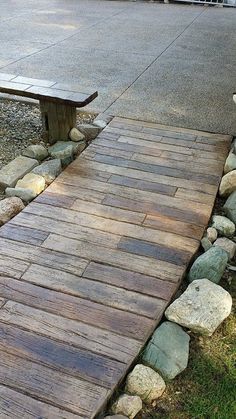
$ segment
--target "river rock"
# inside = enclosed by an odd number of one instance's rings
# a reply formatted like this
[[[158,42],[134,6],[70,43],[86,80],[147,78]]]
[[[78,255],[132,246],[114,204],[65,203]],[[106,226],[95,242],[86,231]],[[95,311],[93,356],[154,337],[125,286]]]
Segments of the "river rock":
[[[235,255],[236,247],[236,243],[231,240],[227,239],[229,238],[221,237],[223,238],[219,238],[215,241],[214,246],[218,246],[227,252],[229,259],[233,259],[234,255]]]
[[[175,376],[179,374],[187,367],[189,354],[189,343],[190,339],[188,334],[178,325],[171,322],[165,321],[154,332],[151,339],[146,348],[143,355],[143,360],[160,373],[164,378],[171,379],[175,378]]]
[[[8,197],[0,201],[0,226],[4,224],[16,215],[22,210],[24,209],[24,205],[21,199],[17,197]]]
[[[16,185],[16,188],[22,188],[32,190],[35,195],[36,196],[42,192],[45,188],[45,179],[41,176],[34,173],[29,173],[22,178],[24,179],[19,180]]]
[[[45,161],[45,162],[35,168],[32,172],[38,175],[43,176],[47,185],[48,185],[54,181],[56,177],[60,174],[62,170],[61,161],[60,159],[53,159],[51,160]]]
[[[228,317],[231,311],[232,305],[232,299],[229,293],[220,286],[206,279],[201,279],[192,282],[188,287],[185,292],[168,307],[165,313],[166,317],[171,321],[175,322],[197,333],[204,335],[211,336],[224,319]]]
[[[151,404],[155,400],[159,398],[163,393],[166,387],[165,383],[162,377],[156,372],[152,368],[145,366],[141,364],[137,364],[131,373],[128,375],[126,383],[126,391],[131,394],[139,396],[143,401]]]
[[[7,187],[14,187],[19,179],[20,179],[26,174],[32,170],[32,169],[38,165],[38,161],[37,160],[22,156],[18,156],[0,170],[0,190],[4,190]]]
[[[113,404],[112,408],[112,412],[116,414],[120,414],[126,416],[131,419],[132,419],[139,413],[142,408],[142,401],[140,397],[138,396],[132,396],[125,394],[121,396],[120,396],[117,401]]]
[[[42,145],[38,144],[28,146],[23,152],[22,155],[27,157],[35,159],[39,161],[41,161],[48,157],[48,152],[46,148]]]
[[[62,165],[65,166],[72,162],[74,157],[78,151],[79,147],[78,143],[73,141],[59,141],[52,145],[49,149],[49,153],[51,157],[57,159],[61,159]]]
[[[235,224],[230,220],[227,217],[219,215],[214,215],[212,218],[212,227],[214,227],[221,235],[229,237],[233,235],[235,231]]]
[[[218,284],[222,276],[226,267],[228,260],[228,255],[226,251],[219,247],[212,246],[209,250],[197,258],[191,267],[188,275],[189,283],[197,279],[207,278],[211,281]]]
[[[33,200],[37,195],[35,192],[30,189],[20,188],[14,187],[16,188],[7,188],[5,191],[6,196],[11,197],[9,196],[14,196],[19,198],[23,201],[27,203]]]
[[[236,156],[235,154],[231,152],[228,156],[225,163],[224,169],[224,173],[226,174],[231,171],[236,169]]]
[[[218,235],[217,230],[213,227],[208,227],[206,231],[206,236],[211,243],[212,243],[216,240]]]
[[[90,141],[96,138],[101,131],[101,127],[100,129],[98,126],[87,124],[82,124],[78,126],[78,130],[86,137],[86,140]]]
[[[236,191],[229,196],[223,207],[223,209],[225,213],[230,220],[236,224]]]
[[[219,191],[220,196],[227,196],[229,195],[236,190],[236,170],[234,170],[224,175],[222,179],[220,184]]]
[[[85,135],[80,132],[77,128],[72,128],[69,134],[69,138],[73,141],[75,142],[79,142],[85,140]]]
[[[201,245],[204,250],[205,251],[209,250],[212,246],[212,244],[210,240],[206,237],[203,237],[201,241]]]

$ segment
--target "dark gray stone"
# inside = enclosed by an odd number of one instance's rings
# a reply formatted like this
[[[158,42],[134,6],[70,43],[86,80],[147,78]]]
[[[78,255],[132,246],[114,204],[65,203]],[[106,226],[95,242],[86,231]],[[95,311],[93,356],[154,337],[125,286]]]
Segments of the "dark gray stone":
[[[62,171],[61,160],[59,159],[55,159],[47,161],[46,161],[40,165],[35,168],[32,172],[39,175],[43,176],[45,180],[46,184],[50,184],[61,172]]]
[[[229,196],[223,207],[224,211],[228,218],[236,224],[236,191]]]
[[[78,151],[79,149],[79,143],[78,143],[71,141],[57,141],[53,146],[49,147],[49,155],[53,158],[62,160],[61,161],[63,166],[65,166],[72,162],[74,157]]]
[[[190,336],[178,325],[171,322],[164,322],[154,332],[151,339],[144,352],[143,357],[143,361],[159,372],[165,378],[172,379],[186,368],[188,363]]]
[[[188,278],[190,282],[197,279],[207,278],[209,280],[215,283],[219,283],[222,276],[226,267],[228,260],[228,255],[226,251],[219,247],[212,247],[202,255],[197,258],[193,264],[189,272]]]
[[[78,130],[86,137],[86,140],[90,141],[96,138],[101,131],[101,128],[95,125],[86,124],[82,124],[78,126]]]
[[[33,158],[39,161],[41,161],[48,157],[48,153],[47,149],[43,146],[39,144],[34,144],[29,146],[23,151],[22,155],[28,157]]]

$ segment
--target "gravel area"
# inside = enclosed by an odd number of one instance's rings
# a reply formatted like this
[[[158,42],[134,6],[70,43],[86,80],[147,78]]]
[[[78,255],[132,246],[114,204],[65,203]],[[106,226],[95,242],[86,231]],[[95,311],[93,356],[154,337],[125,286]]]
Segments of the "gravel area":
[[[0,103],[0,169],[23,151],[28,145],[35,144],[44,143],[41,137],[42,133],[42,127],[39,106],[35,105],[31,105],[20,102],[6,100],[2,100]],[[77,124],[82,123],[91,123],[96,116],[97,115],[81,111],[77,116]]]

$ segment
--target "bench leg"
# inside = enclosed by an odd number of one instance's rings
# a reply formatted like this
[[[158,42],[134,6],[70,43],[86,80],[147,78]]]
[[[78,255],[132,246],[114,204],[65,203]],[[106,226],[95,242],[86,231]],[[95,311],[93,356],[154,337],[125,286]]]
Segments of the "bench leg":
[[[68,136],[71,129],[76,126],[76,108],[72,106],[46,101],[40,101],[40,107],[43,125],[44,137],[50,144],[54,144],[57,141],[63,141],[68,140]]]

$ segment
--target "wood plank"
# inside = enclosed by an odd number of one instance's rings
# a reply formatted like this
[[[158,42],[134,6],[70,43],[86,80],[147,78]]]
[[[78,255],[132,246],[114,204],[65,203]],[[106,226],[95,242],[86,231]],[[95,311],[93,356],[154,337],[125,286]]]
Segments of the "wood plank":
[[[171,177],[182,178],[209,184],[212,185],[218,185],[220,181],[220,175],[210,175],[192,172],[182,169],[177,169],[166,167],[156,164],[137,162],[132,160],[128,160],[121,158],[108,156],[106,155],[96,154],[94,158],[95,161],[111,165],[115,165],[121,167],[135,169],[152,173],[154,173]]]
[[[202,163],[196,158],[191,161],[180,161],[176,159],[171,159],[160,157],[138,153],[134,153],[131,158],[132,160],[143,163],[159,165],[165,167],[183,170],[188,170],[191,174],[197,173],[210,174],[214,175],[216,172],[216,168],[222,170],[222,166],[221,162],[218,163],[218,167],[214,166],[213,167],[207,164]]]
[[[179,140],[176,146],[176,140],[171,138],[165,140],[165,142],[160,141],[155,143],[155,136],[151,136],[148,134],[138,133],[138,135],[129,135],[133,133],[129,131],[119,137],[118,142],[122,142],[146,147],[150,146],[154,147],[158,150],[164,151],[168,151],[185,154],[186,155],[192,155],[193,152],[196,152],[196,156],[201,157],[204,150],[204,157],[210,159],[214,159],[214,160],[218,158],[220,161],[224,161],[224,159],[219,151],[214,149],[210,146],[202,145],[197,144],[197,146],[193,142],[189,148],[189,144],[184,140]]]
[[[82,419],[82,416],[72,414],[67,411],[58,408],[27,396],[7,387],[0,385],[0,409],[2,418],[19,419],[37,419],[41,418],[60,419]]]
[[[117,157],[122,157],[128,159],[129,159],[133,156],[133,152],[127,151],[122,150],[114,148],[105,148],[96,144],[92,143],[88,149],[86,149],[86,154],[87,156],[90,152],[91,153],[105,154]]]
[[[33,244],[34,245],[38,245],[42,244],[44,240],[48,237],[49,232],[45,232],[32,228],[23,227],[18,225],[17,226],[10,224],[12,223],[8,223],[4,225],[3,225],[0,230],[0,237],[10,239],[16,241],[21,241],[25,243]]]
[[[119,221],[128,222],[135,224],[139,224],[143,222],[145,218],[145,214],[137,212],[125,210],[121,209],[94,203],[91,207],[84,200],[77,199],[73,205],[72,205],[71,209],[81,212],[95,215]]]
[[[170,126],[156,123],[144,121],[118,117],[114,117],[113,122],[121,122],[125,123],[128,122],[128,124],[136,125],[144,127],[157,128],[175,132],[179,133],[180,132],[192,134],[197,136],[200,135],[205,136],[210,139],[211,138],[220,138],[225,141],[230,141],[231,137],[231,135],[214,133],[202,131],[190,129],[189,128],[177,127]]]
[[[127,186],[133,188],[146,191],[154,192],[170,196],[174,196],[176,192],[177,188],[176,187],[160,184],[153,182],[145,181],[137,179],[130,178],[124,176],[112,175],[108,181],[110,183],[123,186]]]
[[[134,239],[122,237],[117,248],[130,253],[138,255],[150,257],[160,260],[173,263],[180,266],[186,265],[192,257],[192,253],[190,252],[182,251],[161,245],[156,244],[141,240]]]
[[[98,203],[101,203],[105,197],[105,193],[98,192],[92,189],[86,189],[71,185],[69,189],[65,184],[59,182],[59,177],[57,181],[58,182],[53,182],[46,190],[50,193],[55,193],[59,194],[63,196],[79,198],[86,201]]]
[[[176,284],[167,281],[163,281],[157,278],[149,276],[135,272],[126,270],[119,268],[94,262],[90,262],[83,275],[84,277],[97,280],[130,290],[136,291],[140,293],[149,295],[166,300],[168,300],[174,292],[176,288]]]
[[[158,203],[141,202],[133,199],[129,199],[109,194],[108,194],[103,202],[106,205],[110,205],[116,207],[145,212],[149,215],[158,216],[166,216],[173,220],[177,220],[185,222],[194,224],[195,225],[204,226],[206,221],[206,217],[196,212],[189,210],[180,209],[169,207],[166,205],[162,205]],[[163,230],[161,227],[159,230]],[[164,230],[165,232],[170,230]],[[172,232],[172,230],[169,231]]]
[[[42,401],[52,403],[73,413],[77,413],[85,417],[89,418],[93,412],[99,410],[108,395],[108,390],[99,386],[59,372],[25,359],[14,356],[5,352],[1,351],[0,383],[15,389],[19,388],[23,392],[31,396],[36,397]]]
[[[126,312],[87,300],[47,289],[28,283],[6,277],[0,277],[0,294],[4,299],[11,300],[39,309],[43,310],[50,313],[65,317],[65,318],[79,321],[96,327],[114,332],[118,334],[136,339],[142,341],[146,339],[156,323],[152,320],[146,317],[142,317],[135,314]],[[163,312],[160,312],[157,321],[162,316]]]
[[[135,313],[155,319],[158,314],[165,306],[162,300],[145,295],[132,291],[125,290],[109,284],[98,281],[91,280],[84,277],[81,277],[60,271],[56,269],[48,268],[41,265],[36,265],[32,264],[22,277],[23,280],[43,287],[83,298],[126,311]]]
[[[74,192],[74,187],[81,188],[94,188],[94,190],[98,190],[106,194],[112,194],[118,196],[124,197],[130,199],[134,198],[143,202],[150,202],[155,203],[159,201],[164,205],[172,207],[181,209],[184,207],[187,209],[201,213],[207,217],[211,214],[212,206],[200,203],[199,204],[189,201],[173,196],[167,196],[160,193],[154,192],[149,192],[135,188],[131,188],[127,186],[121,186],[112,184],[105,182],[97,181],[93,180],[93,183],[87,179],[82,178],[72,178],[65,173],[64,176],[57,180],[57,184],[60,183],[67,185],[67,190],[69,191],[71,185]],[[54,190],[54,186],[52,184],[50,190]]]
[[[142,343],[134,339],[123,336],[122,337],[118,334],[78,321],[69,319],[12,301],[8,301],[0,311],[0,320],[5,323],[16,326],[43,336],[47,336],[59,342],[65,342],[69,345],[85,349],[114,359],[124,363],[129,363],[137,354],[141,350]]]
[[[123,142],[115,141],[110,141],[105,138],[102,133],[93,141],[93,145],[99,145],[101,149],[102,147],[106,149],[109,148],[121,150],[125,151],[126,150],[130,152],[148,155],[160,157],[171,160],[186,161],[186,154],[174,152],[172,151],[158,150],[158,149],[154,147],[153,148],[151,142],[148,148],[140,145],[135,145]],[[194,162],[196,158],[200,163],[216,169],[222,166],[222,162],[218,160],[213,158],[209,159],[204,157],[201,152],[198,154],[197,150],[192,150],[191,154],[188,155],[188,162]]]
[[[150,181],[178,187],[190,188],[194,190],[200,191],[214,195],[217,193],[217,187],[212,185],[205,184],[200,182],[191,181],[184,179],[169,177],[167,176],[157,175],[154,173],[145,172],[133,169],[125,168],[125,175],[132,178]],[[88,169],[86,168],[92,167],[102,171],[123,176],[124,174],[124,169],[119,167],[87,160],[81,158],[74,161],[76,165],[78,172],[82,177],[82,172],[79,171]]]
[[[0,254],[0,276],[7,276],[19,279],[29,266],[31,264],[26,262],[13,258],[15,257],[10,257]]]
[[[42,336],[20,329],[8,324],[0,323],[0,351],[4,351],[10,354],[39,364],[48,367],[54,371],[58,371],[87,381],[109,389],[113,387],[123,376],[125,368],[125,364],[113,359],[108,358],[85,349],[75,348],[63,342],[58,342],[47,337]]]
[[[55,193],[51,193],[46,190],[48,189],[46,189],[43,194],[38,195],[35,199],[34,202],[43,203],[47,204],[52,205],[58,206],[64,208],[71,208],[73,204],[76,200],[76,197],[71,197]]]
[[[4,303],[5,305],[5,300],[2,298],[0,298],[0,308],[3,307]]]
[[[39,216],[22,212],[19,216],[11,221],[10,225],[14,225],[17,230],[19,226],[25,226],[28,228],[36,226],[39,230],[47,232],[47,237],[49,233],[54,233],[58,234],[62,236],[68,237],[107,247],[116,249],[119,242],[121,236],[115,234],[109,233],[94,229],[74,223],[63,222],[63,221],[58,222],[58,221],[47,217]],[[19,236],[18,241],[25,243],[24,237]]]
[[[45,266],[53,267],[69,272],[77,274],[82,274],[88,263],[88,261],[78,256],[66,255],[59,252],[49,251],[41,247],[37,247],[32,245],[22,243],[19,247],[19,243],[14,241],[2,238],[0,241],[0,254],[4,256],[11,257],[18,259],[27,263],[39,263],[43,260]]]
[[[147,215],[147,216],[143,224],[150,227],[159,229],[160,230],[174,232],[178,234],[181,234],[186,237],[195,238],[199,240],[202,238],[204,231],[204,227],[199,226],[178,220],[167,215],[159,213],[155,215]],[[172,214],[175,216],[177,214]]]
[[[75,255],[79,254],[91,260],[98,262],[106,263],[129,270],[132,270],[140,273],[144,273],[145,275],[156,276],[161,279],[167,279],[170,281],[176,281],[176,277],[180,279],[184,273],[185,269],[185,266],[177,266],[171,263],[153,259],[144,256],[132,255],[126,252],[101,247],[76,240],[64,237],[60,239],[58,235],[50,234],[46,241],[44,242],[43,247],[46,249],[59,251],[66,254]]]
[[[115,220],[111,220],[91,214],[85,214],[68,209],[64,209],[45,205],[46,204],[39,204],[33,203],[23,211],[24,214],[28,213],[42,216],[46,213],[48,218],[73,223],[82,226],[88,227],[122,236],[125,236],[153,242],[159,244],[165,245],[183,250],[196,250],[197,240],[191,239],[187,239],[181,236],[172,233],[159,231],[145,227],[125,222],[120,222]]]
[[[183,199],[188,199],[195,202],[202,203],[213,206],[215,201],[214,196],[208,194],[202,193],[198,191],[192,191],[191,189],[179,188],[178,188],[175,194],[175,196]]]

